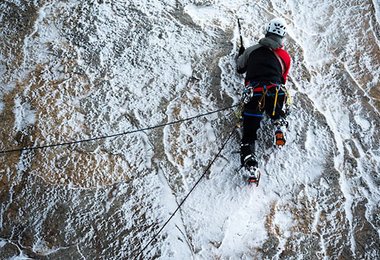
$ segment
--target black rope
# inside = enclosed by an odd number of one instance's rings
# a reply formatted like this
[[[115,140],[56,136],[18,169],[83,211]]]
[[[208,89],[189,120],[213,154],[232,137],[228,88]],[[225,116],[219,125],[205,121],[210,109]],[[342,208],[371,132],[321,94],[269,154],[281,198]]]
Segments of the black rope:
[[[169,223],[180,209],[190,195],[205,176],[208,171],[214,163],[219,156],[226,145],[231,138],[236,128],[236,126],[235,125],[233,129],[231,132],[225,140],[222,146],[211,162],[209,163],[204,172],[191,189],[179,205],[178,205],[176,209],[169,218],[152,238],[143,248],[136,256],[136,258],[140,256],[147,248],[158,236]]]
[[[63,146],[68,146],[88,142],[95,141],[103,139],[113,138],[134,133],[150,130],[158,128],[176,124],[192,120],[198,118],[213,114],[233,108],[239,106],[238,104],[223,108],[213,111],[183,119],[167,123],[149,127],[137,129],[115,134],[103,136],[95,137],[87,139],[80,140],[68,142],[38,146],[25,147],[19,148],[11,149],[0,151],[0,155],[16,152],[29,151],[56,147]]]

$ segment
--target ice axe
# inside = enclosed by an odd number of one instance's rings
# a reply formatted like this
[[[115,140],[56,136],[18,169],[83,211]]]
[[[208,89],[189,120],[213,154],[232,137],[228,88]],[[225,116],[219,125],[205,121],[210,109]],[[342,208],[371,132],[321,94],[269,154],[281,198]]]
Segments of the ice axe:
[[[244,49],[243,39],[241,31],[241,24],[240,22],[241,18],[237,18],[238,26],[239,33],[240,37],[241,45],[239,49],[239,56],[244,52],[245,48]]]
[[[240,22],[241,18],[237,18],[238,26],[239,34],[240,36],[241,46],[245,46],[243,44],[243,40],[241,30],[241,23]]]

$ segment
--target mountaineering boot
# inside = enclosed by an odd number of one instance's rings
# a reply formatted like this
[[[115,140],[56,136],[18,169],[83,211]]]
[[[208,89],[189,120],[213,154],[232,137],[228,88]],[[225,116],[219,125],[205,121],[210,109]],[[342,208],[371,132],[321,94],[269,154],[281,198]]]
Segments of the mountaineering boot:
[[[248,181],[251,182],[257,182],[258,177],[257,175],[258,163],[254,155],[255,154],[250,154],[244,158],[244,167],[246,170],[248,174]]]
[[[277,129],[275,132],[275,145],[278,146],[284,146],[286,142],[284,133],[281,129]]]
[[[281,147],[285,145],[286,141],[285,133],[288,126],[288,122],[285,119],[281,118],[282,119],[278,119],[273,122],[274,126],[274,144],[279,147]]]
[[[251,154],[247,156],[246,157],[244,160],[244,167],[248,170],[252,169],[253,168],[257,168],[258,164],[258,162],[256,160],[254,155],[252,154]]]
[[[247,173],[248,177],[248,182],[257,183],[258,183],[258,178],[257,174],[258,164],[254,151],[255,151],[254,144],[254,143],[250,144],[241,144],[241,155],[240,153],[241,159],[241,167],[244,168]]]
[[[245,167],[248,160],[252,160],[256,161],[255,152],[255,143],[253,142],[254,143],[249,143],[241,144],[240,154],[241,162],[241,167]],[[250,161],[249,164],[252,164]]]

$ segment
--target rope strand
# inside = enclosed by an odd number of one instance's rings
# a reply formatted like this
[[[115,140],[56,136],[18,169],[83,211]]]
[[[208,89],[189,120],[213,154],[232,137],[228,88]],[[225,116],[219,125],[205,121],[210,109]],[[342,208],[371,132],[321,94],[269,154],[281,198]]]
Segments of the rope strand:
[[[176,124],[184,122],[189,121],[202,117],[213,114],[230,109],[235,108],[241,104],[236,104],[231,106],[205,113],[183,119],[178,120],[167,123],[149,127],[138,129],[128,131],[105,136],[101,136],[92,138],[69,142],[60,143],[41,146],[36,146],[19,148],[0,151],[0,156],[8,153],[24,151],[29,151],[49,148],[61,146],[66,146],[109,138],[114,138],[120,136],[153,129]],[[237,126],[235,125],[229,135],[227,136],[218,152],[210,162],[199,179],[198,179],[182,201],[168,219],[159,230],[139,252],[137,253],[136,258],[140,256],[148,247],[159,235],[174,217],[181,208],[190,195],[200,183],[222,152],[228,142],[231,138]]]
[[[178,205],[176,209],[171,215],[169,218],[163,225],[159,230],[149,241],[139,252],[136,256],[136,258],[140,256],[148,247],[158,236],[169,223],[180,209],[183,205],[190,195],[195,189],[204,177],[216,160],[220,155],[222,151],[225,147],[228,142],[231,138],[236,128],[236,124],[228,136],[227,136],[218,152],[214,157],[212,161],[210,162],[201,176],[196,182],[179,205]]]
[[[161,124],[154,126],[127,131],[125,132],[108,135],[79,140],[54,144],[45,145],[39,146],[24,147],[20,148],[10,149],[0,151],[0,155],[2,155],[16,152],[29,151],[38,150],[56,147],[63,146],[67,146],[99,140],[113,138],[134,133],[141,132],[154,129],[163,127],[180,123],[193,120],[202,117],[213,114],[230,109],[231,109],[239,105],[238,104],[230,106],[220,109],[195,116],[170,122],[169,123]]]

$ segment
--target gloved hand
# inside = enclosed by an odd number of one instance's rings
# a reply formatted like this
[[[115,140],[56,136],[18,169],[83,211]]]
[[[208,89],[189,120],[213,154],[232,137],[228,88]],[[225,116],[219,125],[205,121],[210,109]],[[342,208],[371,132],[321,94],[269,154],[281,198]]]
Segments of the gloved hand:
[[[238,56],[240,56],[244,53],[245,49],[246,48],[242,45],[239,49],[239,53]]]

